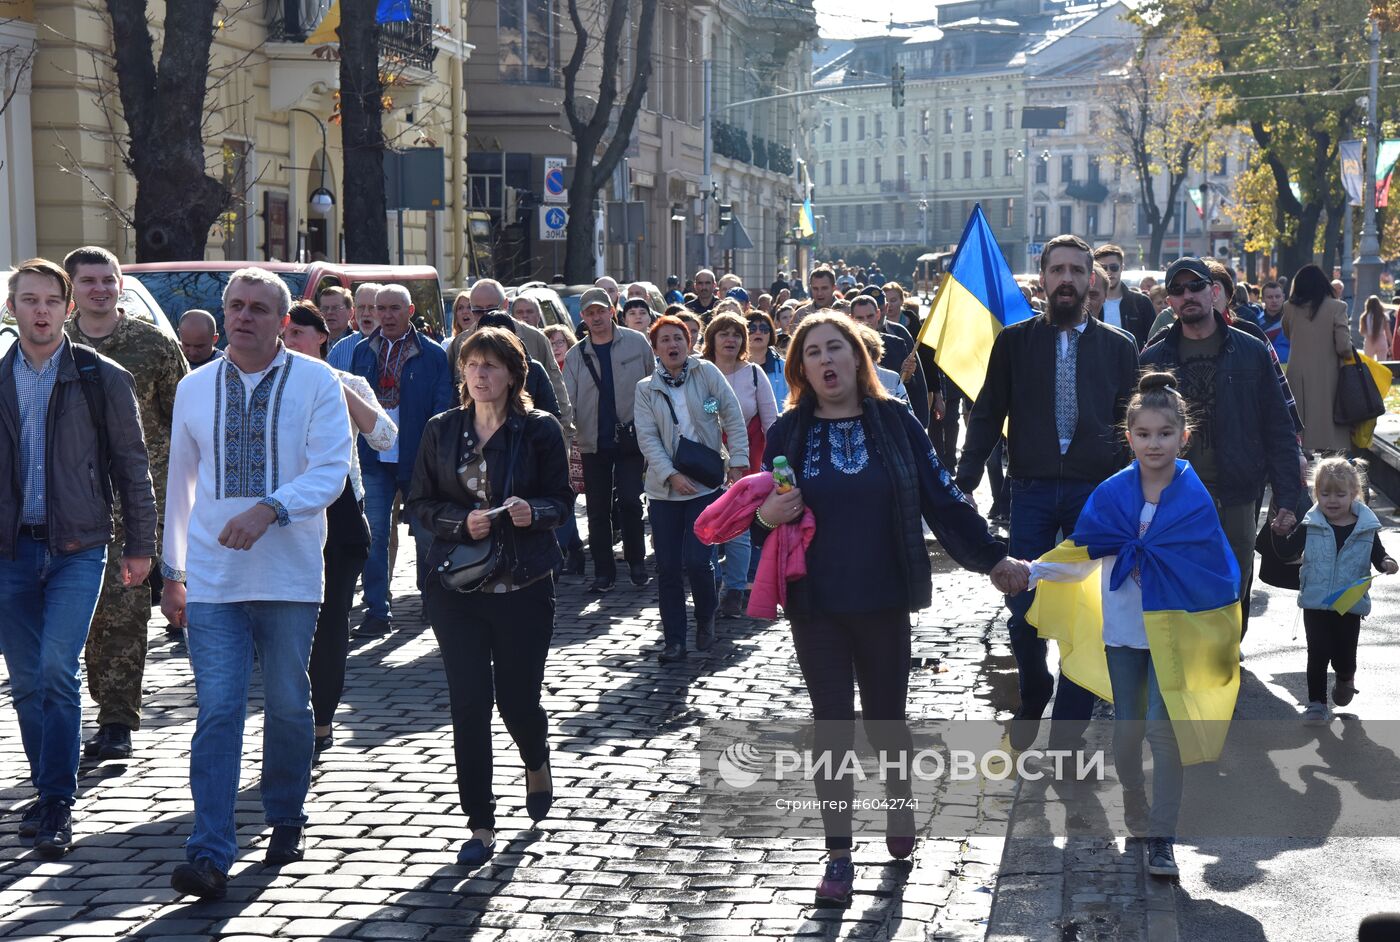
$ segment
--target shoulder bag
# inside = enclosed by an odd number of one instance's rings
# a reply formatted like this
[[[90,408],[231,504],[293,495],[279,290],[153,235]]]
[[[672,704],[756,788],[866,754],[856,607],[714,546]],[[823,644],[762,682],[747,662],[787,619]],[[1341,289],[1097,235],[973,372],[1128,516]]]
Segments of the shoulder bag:
[[[498,530],[498,521],[493,519],[490,532],[481,539],[466,538],[454,544],[438,568],[439,577],[443,586],[454,591],[466,593],[475,592],[488,582],[498,577],[507,564],[503,540]],[[505,482],[500,491],[503,502],[509,495],[521,435],[516,434],[510,448]]]
[[[714,449],[678,434],[678,443],[672,459],[672,464],[675,470],[704,486],[714,488],[720,487],[725,481],[725,469],[723,455]],[[675,426],[679,429],[678,418],[669,394],[662,392]]]
[[[1356,425],[1384,414],[1385,406],[1380,392],[1368,369],[1353,345],[1351,353],[1351,362],[1340,366],[1334,402],[1334,423],[1343,426]]]
[[[616,440],[619,452],[622,456],[639,456],[641,453],[636,434],[635,423],[624,423],[617,421],[615,428]],[[603,394],[603,385],[598,371],[589,352],[585,349],[581,350],[581,357],[599,392],[600,398]]]

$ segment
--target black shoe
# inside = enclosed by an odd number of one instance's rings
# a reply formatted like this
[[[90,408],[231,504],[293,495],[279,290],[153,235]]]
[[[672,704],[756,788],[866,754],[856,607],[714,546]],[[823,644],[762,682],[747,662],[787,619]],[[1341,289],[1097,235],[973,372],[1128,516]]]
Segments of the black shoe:
[[[585,576],[586,558],[583,549],[580,547],[569,550],[564,566],[564,574],[574,576]]]
[[[615,584],[615,577],[606,578],[604,577],[597,577],[588,587],[589,592],[595,594],[602,594],[611,591]]]
[[[1172,839],[1167,838],[1153,837],[1148,840],[1148,852],[1147,872],[1154,876],[1173,878],[1179,877],[1179,869],[1174,858]]]
[[[132,753],[131,730],[120,724],[107,724],[102,726],[94,736],[85,743],[83,753],[85,758],[101,761],[130,758]]]
[[[362,621],[358,628],[357,635],[363,637],[377,637],[387,635],[392,629],[392,623],[386,619],[373,614],[368,614]]]
[[[53,799],[45,803],[34,842],[34,848],[41,857],[50,860],[59,860],[72,848],[72,817],[70,805],[61,800]]]
[[[274,826],[264,859],[264,864],[268,866],[279,866],[303,860],[304,855],[303,828],[295,825]]]
[[[677,662],[683,660],[687,657],[687,653],[685,649],[682,645],[675,643],[667,643],[659,655],[659,660],[662,664]]]
[[[17,836],[22,840],[32,842],[38,833],[45,808],[45,801],[41,798],[37,798],[32,802],[23,808]]]
[[[642,587],[647,585],[652,580],[644,563],[636,563],[630,565],[630,580],[634,586]]]
[[[539,791],[526,793],[526,810],[533,822],[538,822],[546,818],[552,806],[553,795],[552,784],[552,771],[547,757],[544,768],[550,771],[550,786],[546,789]]]
[[[193,863],[185,863],[176,867],[171,876],[171,887],[182,895],[198,897],[203,900],[218,900],[225,897],[227,890],[227,874],[215,867],[209,859],[201,857]]]
[[[334,744],[334,731],[323,736],[315,736],[313,750],[313,763],[319,760],[322,753]]]
[[[735,619],[744,617],[742,590],[729,590],[724,593],[721,603],[719,614],[721,618]]]
[[[707,651],[713,646],[715,639],[715,625],[713,615],[707,623],[703,623],[697,626],[696,633],[696,649],[699,651]]]

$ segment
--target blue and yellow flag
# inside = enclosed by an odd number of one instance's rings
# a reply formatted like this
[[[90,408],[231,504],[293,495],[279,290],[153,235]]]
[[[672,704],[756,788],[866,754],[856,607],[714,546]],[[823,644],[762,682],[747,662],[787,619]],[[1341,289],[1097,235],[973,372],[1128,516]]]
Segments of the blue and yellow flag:
[[[311,45],[323,45],[339,42],[338,30],[341,22],[340,0],[334,0],[315,29],[304,42]],[[399,22],[409,22],[412,18],[412,12],[409,0],[378,0],[376,8],[376,22],[380,24]]]
[[[1365,596],[1375,576],[1369,575],[1329,595],[1323,601],[1323,605],[1329,608],[1338,614],[1346,614]]]
[[[1117,555],[1108,586],[1115,590],[1136,570],[1141,585],[1146,633],[1157,678],[1175,732],[1183,765],[1217,760],[1221,752],[1239,689],[1239,567],[1220,526],[1212,500],[1189,463],[1178,459],[1175,480],[1161,493],[1158,508],[1145,534],[1139,535],[1142,495],[1140,473],[1136,462],[1098,486],[1078,518],[1073,536],[1040,559],[1047,562],[1079,562]],[[1103,637],[1101,571],[1095,566],[1084,578],[1070,582],[1039,581],[1027,619],[1043,637],[1058,641],[1063,675],[1104,699],[1112,701]]]
[[[975,399],[984,383],[993,341],[1002,328],[1034,316],[1034,312],[1022,293],[978,203],[967,222],[950,271],[943,277],[934,305],[919,334],[919,342],[934,349],[936,363],[970,399]]]

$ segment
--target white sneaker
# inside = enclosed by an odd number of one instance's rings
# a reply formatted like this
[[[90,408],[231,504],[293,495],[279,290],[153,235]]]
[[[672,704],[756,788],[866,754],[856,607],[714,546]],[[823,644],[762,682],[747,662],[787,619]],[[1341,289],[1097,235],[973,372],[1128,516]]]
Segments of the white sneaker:
[[[1332,718],[1330,710],[1326,703],[1312,702],[1307,706],[1302,715],[1304,725],[1313,726],[1323,726],[1329,724]]]

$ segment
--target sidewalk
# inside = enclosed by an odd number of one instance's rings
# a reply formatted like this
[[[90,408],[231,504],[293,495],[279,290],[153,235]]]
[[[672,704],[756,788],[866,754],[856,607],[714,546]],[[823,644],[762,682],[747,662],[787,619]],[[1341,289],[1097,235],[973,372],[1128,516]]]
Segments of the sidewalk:
[[[822,851],[818,838],[739,841],[684,825],[697,785],[689,748],[706,722],[753,713],[806,716],[809,708],[785,625],[725,620],[711,654],[663,669],[654,658],[660,636],[654,584],[639,590],[626,583],[601,600],[584,598],[581,579],[564,579],[546,682],[556,796],[554,815],[534,831],[524,813],[522,765],[502,727],[495,730],[499,832],[495,860],[472,875],[455,865],[455,850],[469,835],[457,802],[445,683],[431,634],[420,621],[409,554],[400,557],[394,588],[400,628],[387,638],[353,641],[336,745],[312,775],[307,860],[274,873],[260,869],[266,834],[255,787],[261,720],[256,680],[239,807],[241,857],[232,870],[228,900],[214,904],[176,902],[167,882],[191,823],[187,753],[195,715],[193,687],[182,644],[168,642],[157,612],[146,678],[147,712],[133,760],[83,770],[76,813],[76,849],[63,862],[42,863],[14,841],[12,814],[0,850],[0,938],[288,939],[292,938],[542,940],[795,937],[974,940],[985,937],[1003,840],[924,839],[910,864],[889,862],[878,836],[859,849],[855,903],[843,913],[811,907]],[[1014,669],[995,623],[1001,602],[984,578],[953,569],[936,555],[935,603],[917,619],[909,715],[989,719],[1014,701]],[[20,784],[25,766],[7,690],[0,693],[0,803],[13,810],[30,796]],[[993,794],[966,814],[988,822],[1006,819],[1010,802]]]

